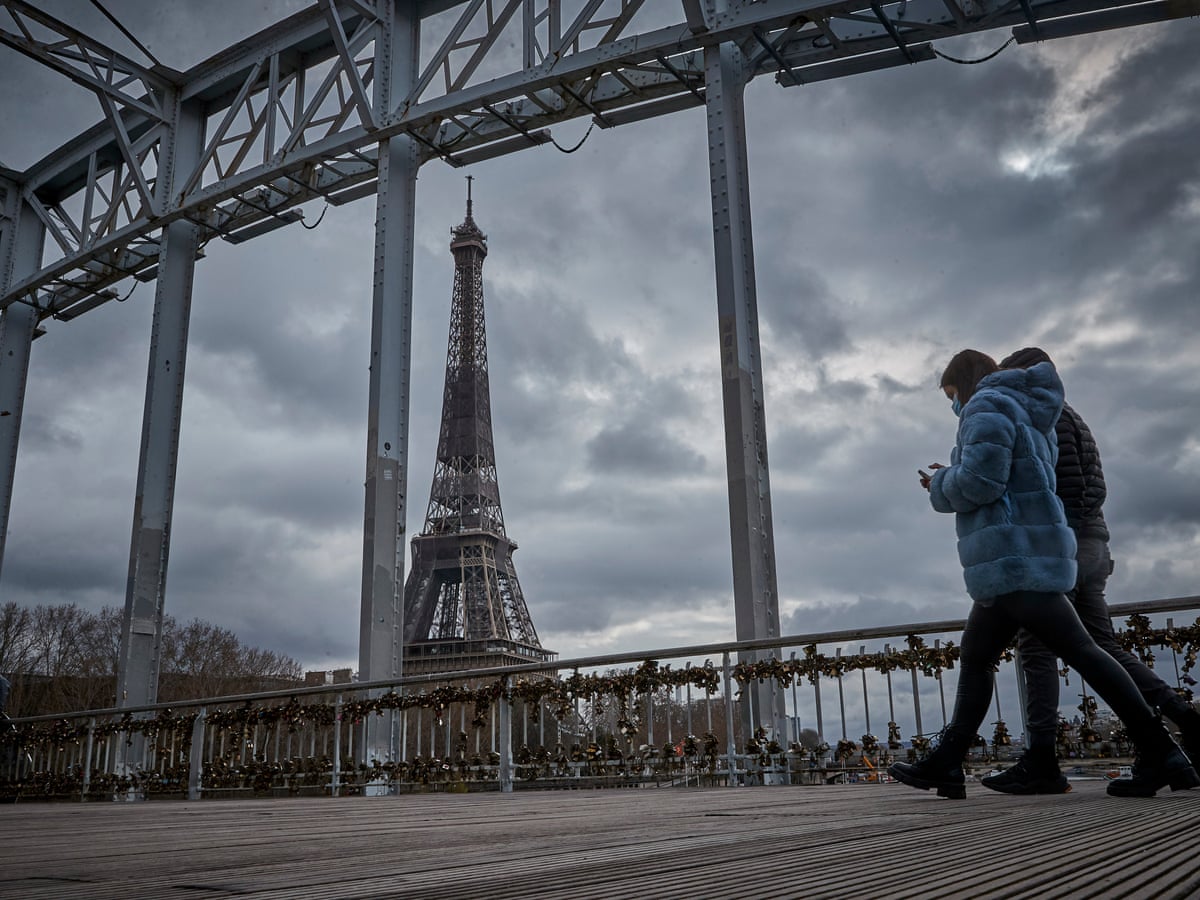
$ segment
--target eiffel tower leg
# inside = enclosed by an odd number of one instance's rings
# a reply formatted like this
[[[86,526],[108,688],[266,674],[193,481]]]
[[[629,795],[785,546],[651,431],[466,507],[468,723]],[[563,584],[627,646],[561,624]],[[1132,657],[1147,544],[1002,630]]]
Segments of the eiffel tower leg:
[[[417,144],[411,137],[400,135],[380,143],[375,251],[364,524],[364,546],[360,625],[359,680],[375,681],[393,679],[401,676],[402,605],[408,430],[416,179],[419,165]],[[379,6],[392,25],[377,50],[375,109],[390,109],[394,97],[403,97],[416,78],[419,22],[409,4],[383,3]],[[399,717],[391,710],[382,716],[370,716],[359,749],[360,760],[397,760],[399,751]]]
[[[741,51],[732,42],[705,49],[707,115],[715,252],[734,585],[736,636],[740,641],[780,635],[772,523],[748,181],[743,92],[746,79]],[[747,686],[741,711],[743,738],[747,740],[760,725],[781,742],[786,740],[784,693],[772,680]],[[740,653],[740,661],[756,660],[759,652]]]

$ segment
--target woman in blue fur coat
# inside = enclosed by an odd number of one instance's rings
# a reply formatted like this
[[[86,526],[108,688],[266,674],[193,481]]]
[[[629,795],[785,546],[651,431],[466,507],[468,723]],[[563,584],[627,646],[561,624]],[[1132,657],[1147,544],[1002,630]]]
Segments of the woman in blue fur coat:
[[[992,359],[979,351],[963,350],[949,362],[940,383],[960,421],[950,467],[936,466],[932,477],[921,475],[935,511],[956,514],[958,551],[968,592],[974,601],[961,640],[961,666],[954,713],[937,748],[919,763],[894,763],[888,770],[898,781],[956,799],[966,797],[961,763],[989,708],[994,665],[1022,626],[1081,674],[1122,720],[1139,753],[1132,779],[1110,782],[1108,793],[1121,796],[1151,796],[1165,785],[1177,790],[1200,786],[1200,777],[1145,701],[1127,672],[1091,639],[1066,597],[1076,578],[1075,539],[1055,490],[1056,424],[1063,404],[1063,386],[1052,363],[1044,362],[1027,369],[1000,370]]]

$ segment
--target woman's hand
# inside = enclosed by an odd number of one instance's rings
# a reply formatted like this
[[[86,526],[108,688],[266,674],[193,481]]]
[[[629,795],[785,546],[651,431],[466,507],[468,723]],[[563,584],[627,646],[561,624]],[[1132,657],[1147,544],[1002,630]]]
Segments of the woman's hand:
[[[928,491],[930,488],[931,480],[932,476],[922,470],[918,470],[921,487]],[[937,463],[933,463],[928,466],[934,470],[945,468],[943,464]]]

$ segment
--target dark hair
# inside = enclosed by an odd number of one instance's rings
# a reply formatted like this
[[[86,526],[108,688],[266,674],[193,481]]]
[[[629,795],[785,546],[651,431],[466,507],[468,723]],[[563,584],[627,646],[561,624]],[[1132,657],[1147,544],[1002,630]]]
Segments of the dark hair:
[[[980,380],[990,374],[999,371],[999,367],[991,357],[977,350],[967,349],[956,354],[951,360],[942,374],[940,385],[943,389],[949,385],[956,389],[960,403],[964,406],[973,395]]]
[[[1051,362],[1050,358],[1045,351],[1037,347],[1026,347],[1011,354],[1003,359],[998,365],[1003,369],[1013,369],[1017,368],[1026,369],[1042,362]]]

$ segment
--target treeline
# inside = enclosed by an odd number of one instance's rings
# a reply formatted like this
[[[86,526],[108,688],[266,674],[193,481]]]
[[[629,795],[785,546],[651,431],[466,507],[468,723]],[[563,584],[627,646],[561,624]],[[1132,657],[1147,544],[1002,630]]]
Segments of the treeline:
[[[9,601],[0,608],[0,671],[13,684],[7,711],[13,717],[115,707],[116,677],[121,638],[122,610],[110,606],[93,613],[74,604],[25,607]],[[287,655],[243,644],[234,632],[197,619],[182,625],[168,615],[164,620],[158,699],[162,702],[286,687],[303,679],[301,664]]]

